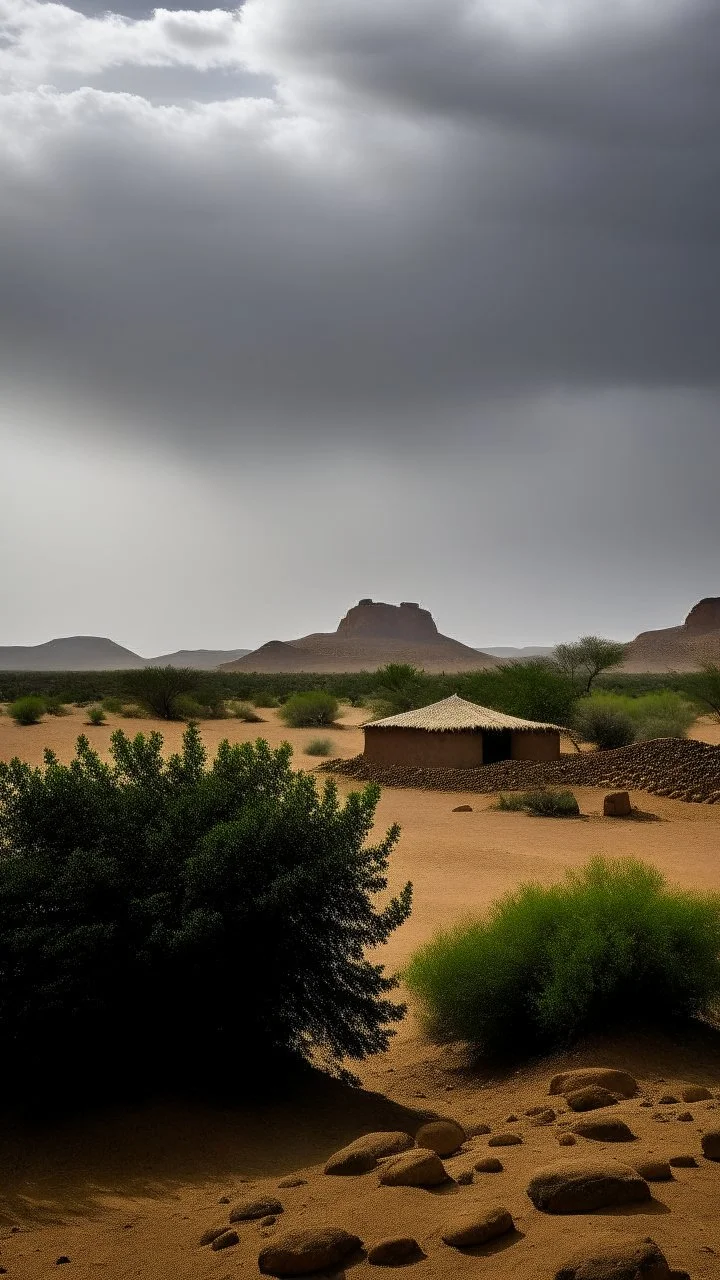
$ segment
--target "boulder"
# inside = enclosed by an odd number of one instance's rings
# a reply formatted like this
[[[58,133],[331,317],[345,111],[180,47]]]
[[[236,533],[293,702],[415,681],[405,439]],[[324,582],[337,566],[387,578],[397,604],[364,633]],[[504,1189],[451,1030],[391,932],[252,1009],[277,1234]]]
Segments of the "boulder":
[[[604,796],[603,811],[605,817],[627,817],[631,816],[632,812],[630,797],[628,791],[621,791]]]
[[[689,1103],[695,1103],[706,1100],[712,1100],[712,1093],[705,1086],[692,1085],[685,1088],[681,1091],[681,1097],[684,1102]]]
[[[573,1134],[564,1131],[558,1138],[559,1145],[568,1146],[576,1145],[576,1139]]]
[[[488,1211],[469,1213],[453,1221],[441,1233],[442,1241],[456,1248],[467,1248],[483,1244],[514,1229],[514,1223],[511,1215],[505,1208],[494,1208]]]
[[[472,807],[468,804],[465,804],[454,807],[452,811],[461,813],[466,812],[473,812]]]
[[[676,1119],[680,1122],[692,1122],[694,1117],[691,1112],[687,1111],[683,1111],[677,1115]]]
[[[449,1119],[441,1119],[422,1124],[416,1135],[416,1142],[419,1147],[431,1150],[441,1157],[449,1156],[458,1150],[466,1140],[467,1136],[464,1129],[456,1121]]]
[[[327,1161],[324,1167],[325,1174],[340,1175],[355,1175],[365,1173],[376,1168],[379,1159],[401,1153],[413,1147],[414,1139],[408,1134],[401,1131],[388,1131],[386,1132],[373,1132],[362,1136],[333,1154]]]
[[[549,1093],[564,1095],[592,1085],[598,1085],[619,1096],[628,1098],[634,1096],[638,1089],[637,1080],[628,1072],[618,1069],[596,1067],[569,1070],[554,1076],[550,1081]]]
[[[491,1131],[491,1127],[484,1123],[477,1123],[466,1127],[467,1136],[480,1136],[489,1134]]]
[[[554,1122],[556,1118],[556,1112],[551,1108],[545,1108],[536,1113],[531,1119],[531,1124],[535,1126],[542,1127],[548,1126]]]
[[[648,1182],[664,1181],[671,1180],[673,1175],[670,1165],[667,1161],[657,1160],[649,1160],[644,1162],[639,1163],[636,1167],[638,1174]]]
[[[258,1258],[258,1266],[261,1273],[278,1277],[305,1275],[335,1267],[359,1248],[361,1243],[358,1237],[342,1229],[330,1226],[322,1228],[296,1231],[277,1237],[260,1251]]]
[[[230,1230],[226,1230],[214,1238],[211,1245],[212,1251],[220,1251],[239,1244],[239,1237],[236,1231]]]
[[[295,1188],[301,1186],[306,1185],[307,1180],[301,1177],[293,1176],[289,1176],[280,1180],[277,1185],[279,1189],[284,1189]]]
[[[591,1245],[583,1247],[555,1272],[555,1280],[670,1280],[672,1273],[665,1257],[656,1243],[651,1238],[631,1237],[614,1237],[607,1236],[599,1239]]]
[[[439,1185],[448,1180],[449,1176],[438,1155],[429,1149],[418,1148],[397,1156],[384,1165],[379,1176],[380,1184],[386,1186],[411,1186],[430,1187]]]
[[[679,1154],[669,1158],[668,1162],[671,1168],[696,1168],[698,1164],[696,1157],[690,1154]]]
[[[578,1112],[583,1112],[598,1109],[617,1104],[618,1097],[602,1086],[593,1085],[570,1092],[566,1096],[566,1101],[571,1109]]]
[[[716,1129],[708,1131],[702,1135],[701,1141],[702,1151],[706,1158],[713,1160],[720,1160],[720,1130]]]
[[[210,1245],[220,1236],[228,1231],[227,1223],[223,1225],[212,1227],[204,1232],[199,1241],[201,1247]]]
[[[231,1210],[229,1219],[231,1223],[264,1218],[269,1215],[273,1215],[284,1212],[283,1206],[280,1201],[272,1197],[266,1197],[258,1199],[240,1202]]]
[[[419,1244],[413,1237],[403,1236],[386,1238],[379,1241],[368,1249],[367,1261],[375,1265],[396,1265],[419,1253]]]
[[[477,1161],[474,1166],[475,1171],[486,1173],[498,1173],[503,1171],[503,1166],[500,1160],[495,1157],[487,1157]]]
[[[678,1098],[671,1094],[666,1094],[661,1095],[658,1099],[658,1105],[672,1105],[677,1104]]]
[[[517,1134],[508,1132],[505,1132],[493,1135],[488,1139],[488,1146],[493,1147],[505,1147],[509,1146],[520,1145],[523,1141],[521,1136]]]
[[[454,1175],[454,1180],[457,1185],[471,1185],[473,1182],[473,1169],[465,1169]]]
[[[578,1121],[573,1127],[573,1133],[578,1136],[595,1141],[610,1142],[627,1142],[635,1140],[635,1136],[626,1123],[620,1120],[614,1120],[609,1118],[595,1118]]]
[[[611,1206],[645,1201],[652,1198],[648,1184],[635,1170],[614,1161],[598,1162],[565,1159],[553,1162],[536,1170],[526,1190],[536,1208],[549,1213],[585,1213]]]

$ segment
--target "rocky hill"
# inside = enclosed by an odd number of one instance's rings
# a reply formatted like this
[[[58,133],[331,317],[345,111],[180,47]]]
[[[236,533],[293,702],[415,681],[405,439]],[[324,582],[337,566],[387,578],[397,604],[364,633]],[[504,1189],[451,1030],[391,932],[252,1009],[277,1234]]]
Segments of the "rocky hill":
[[[708,597],[697,603],[690,611],[682,625],[640,633],[630,645],[623,670],[630,672],[643,672],[690,671],[699,669],[706,663],[720,663],[720,597]]]
[[[271,641],[241,659],[225,664],[222,669],[233,671],[286,672],[321,672],[374,670],[390,662],[408,663],[429,671],[456,671],[486,668],[497,664],[497,659],[440,634],[430,612],[409,601],[394,605],[363,599],[344,616],[334,633],[315,633],[290,641]]]
[[[148,659],[144,658],[106,637],[86,636],[74,636],[55,639],[35,646],[0,646],[0,671],[84,671],[138,669],[147,666],[162,666],[189,667],[201,670],[217,668],[220,664],[238,658],[250,651],[246,649],[226,650],[182,650]]]

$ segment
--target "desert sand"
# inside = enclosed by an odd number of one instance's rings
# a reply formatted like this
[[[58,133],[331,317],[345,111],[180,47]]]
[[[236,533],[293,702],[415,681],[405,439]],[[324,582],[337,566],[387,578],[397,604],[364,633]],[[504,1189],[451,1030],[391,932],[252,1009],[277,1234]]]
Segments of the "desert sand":
[[[257,1250],[286,1230],[330,1223],[358,1234],[366,1246],[387,1235],[411,1234],[426,1255],[411,1267],[422,1277],[550,1277],[577,1245],[594,1241],[599,1231],[653,1236],[674,1265],[700,1280],[720,1274],[720,1166],[702,1158],[700,1140],[703,1130],[720,1125],[720,1043],[709,1030],[687,1043],[641,1035],[580,1046],[568,1057],[493,1078],[469,1065],[460,1046],[432,1046],[411,1012],[388,1052],[361,1066],[363,1088],[354,1090],[318,1075],[277,1102],[241,1099],[233,1109],[167,1102],[117,1109],[29,1129],[6,1119],[0,1132],[0,1264],[17,1280],[40,1280],[57,1275],[57,1259],[68,1257],[68,1276],[114,1280],[231,1280],[258,1275]],[[387,789],[378,807],[378,829],[398,820],[403,832],[392,862],[392,886],[413,879],[415,911],[379,957],[397,971],[415,946],[437,929],[530,877],[547,883],[596,852],[611,857],[633,854],[653,862],[676,884],[720,890],[720,808],[634,794],[632,802],[661,820],[641,824],[601,818],[602,791],[577,790],[584,820],[538,819],[489,809],[493,797]],[[557,1138],[573,1122],[561,1099],[547,1097],[549,1079],[564,1063],[622,1066],[638,1075],[641,1094],[611,1109],[637,1135],[631,1144],[606,1144],[580,1138],[570,1154],[624,1162],[693,1154],[699,1167],[674,1169],[672,1182],[652,1184],[653,1199],[645,1204],[591,1214],[553,1217],[534,1208],[525,1191],[534,1168],[567,1153]],[[498,1155],[504,1168],[498,1174],[476,1173],[470,1186],[451,1181],[437,1190],[379,1186],[377,1172],[346,1178],[324,1175],[321,1166],[333,1151],[366,1131],[392,1128],[415,1132],[427,1111],[520,1135],[522,1144],[491,1151],[487,1135],[474,1137],[445,1164],[453,1178],[485,1155]],[[47,744],[68,760],[78,731],[105,752],[113,728],[163,732],[169,749],[178,746],[183,726],[110,717],[108,726],[86,727],[82,710],[25,729],[0,716],[0,757],[17,754],[38,763]],[[517,1230],[482,1248],[462,1252],[441,1242],[442,1227],[460,1211],[497,1206],[510,1210]],[[238,1223],[239,1244],[217,1253],[198,1244],[206,1229],[228,1222],[229,1209],[240,1198],[277,1196],[285,1209],[274,1226]],[[303,768],[318,764],[301,749],[319,731],[286,729],[271,710],[264,725],[247,725],[235,720],[205,722],[201,729],[210,752],[221,738],[291,740]],[[341,729],[327,731],[337,755],[355,755],[361,747],[360,710],[345,708]],[[705,1084],[715,1096],[696,1104],[658,1104],[665,1092],[677,1098],[687,1083]],[[360,1255],[334,1274],[357,1277],[383,1274]],[[557,1111],[553,1123],[539,1128],[525,1112],[544,1103]],[[696,732],[712,742],[720,739],[720,726],[703,720]],[[278,1182],[291,1174],[304,1182],[279,1190]],[[471,813],[452,812],[462,802],[472,805]]]

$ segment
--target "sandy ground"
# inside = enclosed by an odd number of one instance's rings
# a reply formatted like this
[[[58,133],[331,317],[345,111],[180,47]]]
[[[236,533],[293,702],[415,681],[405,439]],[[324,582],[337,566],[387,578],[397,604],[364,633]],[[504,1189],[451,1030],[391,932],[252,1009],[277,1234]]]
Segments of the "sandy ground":
[[[353,1090],[318,1076],[279,1103],[211,1109],[171,1103],[107,1112],[28,1132],[6,1121],[0,1129],[0,1265],[20,1280],[40,1280],[57,1274],[57,1258],[70,1257],[68,1276],[114,1280],[229,1280],[255,1276],[263,1233],[328,1222],[357,1232],[366,1245],[394,1232],[416,1235],[426,1256],[414,1266],[428,1278],[475,1274],[506,1280],[519,1276],[550,1277],[577,1243],[592,1241],[599,1230],[654,1236],[665,1249],[672,1265],[689,1269],[694,1280],[720,1275],[720,1168],[699,1155],[701,1130],[720,1125],[720,1103],[642,1107],[638,1098],[616,1108],[638,1137],[626,1148],[584,1141],[570,1153],[625,1160],[692,1152],[700,1158],[697,1169],[677,1169],[672,1183],[654,1184],[654,1201],[634,1211],[555,1219],[534,1210],[525,1192],[531,1170],[563,1153],[556,1140],[568,1114],[546,1128],[535,1128],[524,1112],[546,1100],[548,1081],[557,1064],[544,1063],[495,1080],[469,1067],[458,1047],[428,1045],[411,1015],[387,1054],[363,1065],[363,1089]],[[720,890],[720,807],[692,805],[636,793],[636,806],[657,816],[654,822],[621,822],[601,818],[602,791],[577,789],[583,819],[556,820],[493,812],[492,797],[387,789],[379,802],[378,829],[398,820],[403,832],[392,864],[391,885],[414,881],[415,911],[381,956],[395,970],[428,935],[528,878],[549,882],[597,852],[612,857],[634,854],[654,863],[676,884]],[[505,1171],[437,1191],[379,1187],[375,1173],[345,1180],[322,1175],[321,1164],[333,1150],[361,1133],[380,1128],[416,1129],[424,1110],[518,1132],[523,1144],[498,1151]],[[654,1105],[662,1091],[679,1095],[683,1082],[703,1083],[720,1095],[720,1043],[709,1033],[688,1043],[640,1036],[585,1046],[572,1053],[572,1064],[624,1065],[636,1073]],[[0,757],[18,754],[37,763],[46,744],[67,760],[79,731],[103,751],[116,724],[129,732],[161,728],[169,748],[178,746],[183,726],[110,718],[109,726],[89,728],[81,712],[24,729],[0,717]],[[505,1205],[515,1217],[517,1233],[469,1256],[441,1244],[441,1227],[459,1209]],[[218,1254],[197,1245],[203,1230],[228,1218],[219,1198],[278,1194],[286,1211],[276,1227],[239,1224],[239,1245]],[[316,765],[301,749],[318,731],[287,731],[270,711],[265,724],[257,726],[229,720],[202,725],[209,751],[222,738],[292,740],[298,766]],[[346,709],[342,729],[329,731],[336,755],[354,755],[361,748],[361,711]],[[446,1165],[453,1174],[486,1153],[487,1137],[478,1137]],[[299,1170],[305,1185],[278,1192],[277,1180]],[[347,1276],[369,1276],[375,1269],[361,1259],[344,1268]],[[718,742],[720,726],[699,723],[696,735]],[[464,802],[473,812],[453,813]],[[676,1118],[689,1109],[691,1121]]]

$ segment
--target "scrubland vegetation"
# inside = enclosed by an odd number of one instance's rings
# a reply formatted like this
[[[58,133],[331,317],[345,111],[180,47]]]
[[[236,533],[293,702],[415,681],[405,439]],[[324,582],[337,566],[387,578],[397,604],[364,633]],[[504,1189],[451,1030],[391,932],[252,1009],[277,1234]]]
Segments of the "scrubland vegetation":
[[[498,900],[484,916],[461,922],[456,928],[440,933],[414,954],[404,978],[420,1004],[429,1028],[437,1039],[467,1039],[487,1054],[520,1058],[565,1046],[583,1034],[622,1025],[667,1025],[671,1020],[711,1013],[720,997],[720,896],[671,890],[655,868],[633,860],[607,861],[595,859],[579,872],[568,872],[565,881],[550,888],[528,883]]]
[[[494,807],[501,811],[526,812],[536,816],[565,817],[574,817],[580,814],[579,804],[572,791],[562,789],[541,788],[532,791],[501,793]]]

